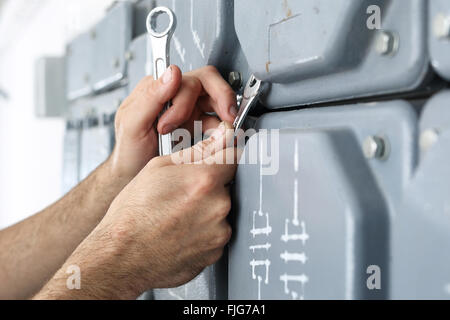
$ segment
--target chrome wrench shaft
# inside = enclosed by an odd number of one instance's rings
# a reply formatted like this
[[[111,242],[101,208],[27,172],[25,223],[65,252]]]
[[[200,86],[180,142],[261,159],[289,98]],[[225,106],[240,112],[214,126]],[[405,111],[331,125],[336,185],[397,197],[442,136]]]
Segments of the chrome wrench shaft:
[[[266,90],[268,88],[268,84],[259,80],[253,75],[252,75],[249,80],[244,90],[243,99],[237,116],[235,120],[233,125],[236,133],[241,129],[242,129],[246,118],[251,109],[255,106],[261,96]]]
[[[164,73],[170,65],[170,42],[176,28],[176,18],[173,12],[169,9],[165,7],[157,7],[149,13],[147,20],[147,28],[150,38],[152,51],[153,69],[153,76],[155,80],[159,79]],[[172,134],[168,134],[164,135],[159,134],[159,151],[161,156],[172,154],[173,147]],[[163,32],[157,32],[156,28],[158,26],[157,22],[158,16],[163,14],[167,15],[169,19],[169,25]],[[171,102],[168,102],[162,111],[161,116],[167,109],[171,107]]]

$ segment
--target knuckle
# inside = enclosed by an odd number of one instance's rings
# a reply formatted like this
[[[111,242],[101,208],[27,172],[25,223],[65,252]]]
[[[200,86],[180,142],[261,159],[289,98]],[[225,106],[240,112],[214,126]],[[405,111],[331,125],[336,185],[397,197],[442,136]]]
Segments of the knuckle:
[[[159,88],[159,84],[158,81],[153,80],[153,78],[149,77],[147,77],[143,79],[144,83],[143,86],[145,95],[149,98],[155,100],[155,98],[158,102],[161,99],[158,88]]]
[[[227,245],[231,238],[232,234],[232,227],[227,224],[226,223],[226,227],[222,227],[220,231],[218,231],[214,238],[212,245],[214,249],[218,248],[222,248]]]
[[[134,92],[138,92],[143,90],[146,92],[148,92],[153,89],[154,83],[155,82],[152,76],[146,76],[140,80]]]
[[[236,93],[229,87],[227,87],[223,92],[224,96],[228,98],[229,99],[234,102],[235,100],[236,102]]]
[[[177,108],[171,109],[174,110],[170,113],[171,121],[176,123],[177,125],[178,126],[182,124],[186,121],[187,121],[189,117],[191,114],[191,110],[188,108],[179,104],[178,104]]]
[[[149,162],[148,166],[152,168],[158,168],[163,166],[163,159],[160,157],[156,157],[152,159]]]
[[[194,189],[195,194],[198,195],[202,196],[207,194],[211,192],[214,188],[216,184],[216,180],[213,174],[208,170],[203,170],[199,175],[197,181],[196,186]]]
[[[215,66],[209,65],[207,66],[206,66],[202,69],[207,73],[219,73],[217,68]]]
[[[197,77],[193,77],[187,76],[184,80],[184,84],[186,87],[187,88],[191,90],[189,91],[195,92],[197,93],[201,91],[202,86],[201,82]]]
[[[228,195],[227,197],[218,201],[218,207],[217,214],[219,218],[225,218],[230,213],[232,206],[231,198]]]
[[[174,211],[174,213],[168,216],[166,221],[167,225],[170,230],[177,230],[181,226],[185,225],[183,224],[186,219],[186,217],[183,211],[181,210],[176,210],[178,211]]]

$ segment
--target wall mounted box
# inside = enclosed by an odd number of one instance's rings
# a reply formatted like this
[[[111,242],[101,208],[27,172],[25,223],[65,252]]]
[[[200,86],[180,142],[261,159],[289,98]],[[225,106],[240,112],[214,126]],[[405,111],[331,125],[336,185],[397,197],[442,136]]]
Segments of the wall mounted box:
[[[256,128],[260,133],[251,138],[257,139],[263,130],[279,129],[279,143],[270,145],[270,154],[275,159],[275,152],[279,146],[279,171],[274,175],[261,176],[260,165],[240,164],[236,178],[234,224],[234,238],[230,244],[229,265],[229,299],[389,299],[392,239],[390,225],[403,196],[405,185],[410,179],[416,162],[416,148],[417,118],[412,106],[403,101],[388,102],[302,110],[266,114],[258,120]],[[382,136],[389,145],[390,153],[388,159],[365,159],[363,152],[363,145],[367,138],[376,135]],[[380,290],[370,290],[367,286],[368,272],[375,265],[382,273]],[[250,151],[251,139],[245,151]]]
[[[67,104],[65,94],[65,83],[66,78],[65,65],[65,57],[44,57],[37,60],[35,66],[35,115],[38,117],[60,117],[64,115],[67,109]]]

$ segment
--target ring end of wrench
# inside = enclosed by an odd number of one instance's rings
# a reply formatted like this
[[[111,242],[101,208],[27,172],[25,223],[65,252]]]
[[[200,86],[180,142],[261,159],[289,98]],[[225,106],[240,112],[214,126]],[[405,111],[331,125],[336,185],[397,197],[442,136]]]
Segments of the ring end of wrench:
[[[176,28],[177,23],[175,14],[169,8],[160,6],[155,8],[151,11],[147,17],[146,24],[147,29],[148,33],[157,38],[168,36],[170,37],[174,32]],[[169,18],[169,24],[167,28],[163,31],[159,32],[155,29],[156,25],[156,18],[161,14],[166,14]]]

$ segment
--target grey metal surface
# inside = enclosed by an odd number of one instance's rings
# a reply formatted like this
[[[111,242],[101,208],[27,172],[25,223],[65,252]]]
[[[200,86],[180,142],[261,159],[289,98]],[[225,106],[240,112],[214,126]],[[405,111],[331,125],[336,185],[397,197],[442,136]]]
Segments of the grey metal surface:
[[[129,60],[128,65],[128,86],[130,94],[132,91],[143,78],[147,75],[152,75],[152,70],[151,61],[147,61],[147,48],[148,44],[147,39],[147,34],[144,34],[133,40],[128,51]]]
[[[80,150],[79,179],[81,180],[85,178],[109,156],[114,146],[114,116],[121,103],[126,97],[128,92],[126,88],[120,88],[114,91],[93,97],[79,100],[71,106],[68,118],[74,121],[80,121],[83,123],[80,141]]]
[[[213,0],[185,0],[181,1],[171,0],[156,0],[155,3],[159,6],[165,6],[174,11],[178,18],[178,26],[173,38],[173,45],[171,51],[171,62],[179,66],[184,73],[207,65],[214,65],[220,68],[230,63],[233,57],[236,44],[236,40],[233,25],[233,1]]]
[[[450,80],[450,2],[446,0],[431,0],[429,3],[429,48],[432,65],[436,72],[445,79]]]
[[[227,278],[228,276],[226,268],[226,261],[222,261],[217,264],[207,268],[193,280],[181,287],[168,289],[159,289],[153,291],[153,298],[156,300],[219,300],[227,299]]]
[[[67,95],[69,100],[72,100],[89,95],[96,91],[104,90],[118,85],[120,81],[126,77],[127,63],[125,55],[131,41],[132,33],[132,4],[129,2],[120,2],[113,6],[101,21],[90,30],[74,39],[67,47]]]
[[[35,94],[34,98],[35,102],[35,115],[38,117],[59,117],[65,115],[67,107],[65,89],[66,78],[65,67],[65,57],[45,57],[38,59],[35,65]]]
[[[125,57],[125,53],[129,46],[132,36],[132,3],[128,2],[119,2],[111,9],[103,19],[95,27],[93,31],[95,35],[93,43],[94,48],[93,69],[93,81],[94,91],[102,90],[115,85],[126,76],[127,64]]]
[[[92,43],[92,33],[84,33],[75,38],[67,47],[66,72],[67,70],[67,91],[66,91],[68,100],[73,100],[80,97],[88,95],[93,92],[93,84],[92,79],[94,68],[93,69],[94,49]]]
[[[450,91],[445,91],[432,98],[427,104],[423,113],[420,126],[422,133],[430,129],[437,129],[439,133],[437,139],[430,145],[422,156],[414,176],[406,190],[405,197],[400,210],[393,223],[392,280],[392,299],[450,299],[450,256],[449,252],[450,236],[450,167],[447,162],[450,155],[450,111],[448,107],[450,103]]]
[[[63,195],[69,191],[78,184],[79,180],[80,151],[81,123],[81,121],[68,121],[64,138],[63,170],[62,187]]]
[[[350,0],[329,1],[311,0],[301,1],[277,0],[235,0],[235,24],[238,37],[251,69],[259,79],[273,83],[272,89],[263,103],[270,108],[274,108],[380,95],[410,91],[418,88],[425,79],[428,69],[429,62],[427,50],[427,2],[423,0],[401,1],[378,0],[374,1]],[[381,8],[382,18],[381,30],[369,30],[366,25],[369,16],[366,9],[372,5],[377,5]],[[383,37],[383,30],[391,33],[398,38],[398,49],[389,54],[380,54],[379,47]],[[245,12],[253,12],[250,18]]]
[[[263,116],[257,123],[257,129],[280,129],[280,169],[277,175],[260,177],[260,165],[243,165],[239,167],[236,182],[235,236],[230,246],[229,266],[229,299],[352,299],[389,298],[390,225],[396,208],[401,200],[405,183],[410,179],[416,158],[415,138],[417,129],[417,121],[412,106],[403,101],[388,102],[274,113]],[[366,159],[363,154],[363,143],[366,138],[374,134],[386,137],[390,145],[390,156],[387,160]],[[381,290],[368,290],[366,284],[368,278],[367,267],[377,265],[381,271]]]

